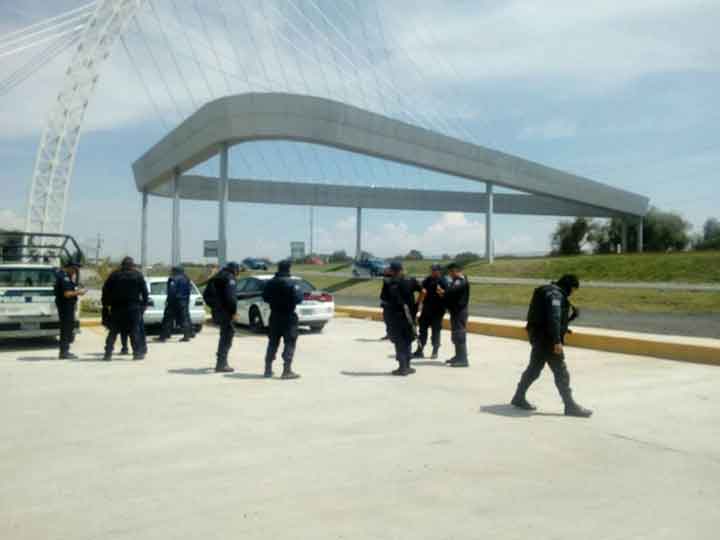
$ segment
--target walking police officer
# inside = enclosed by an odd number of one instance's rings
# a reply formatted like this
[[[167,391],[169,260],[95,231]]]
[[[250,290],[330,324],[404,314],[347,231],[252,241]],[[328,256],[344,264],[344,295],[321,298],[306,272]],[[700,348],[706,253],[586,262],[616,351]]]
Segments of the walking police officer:
[[[70,346],[74,339],[76,320],[77,298],[86,294],[86,290],[78,287],[77,281],[79,264],[68,262],[57,272],[54,290],[55,296],[55,303],[58,311],[60,330],[59,355],[59,359],[74,359],[78,357],[70,352]]]
[[[214,275],[209,280],[203,295],[206,302],[212,309],[213,320],[218,324],[220,332],[218,345],[215,372],[231,372],[235,370],[228,365],[228,355],[231,348],[235,331],[234,323],[237,313],[237,278],[240,268],[237,262],[228,262],[224,268]]]
[[[452,339],[455,349],[455,356],[445,362],[452,367],[469,367],[467,348],[466,327],[467,326],[470,289],[468,280],[463,274],[462,269],[458,263],[451,263],[448,267],[448,283],[445,289],[439,286],[436,289],[438,295],[443,299],[450,314]]]
[[[278,271],[272,279],[266,284],[262,294],[263,300],[272,308],[269,323],[269,339],[266,353],[264,377],[269,378],[273,376],[272,365],[277,353],[281,338],[284,343],[282,356],[284,363],[281,379],[296,379],[301,377],[292,371],[292,364],[298,336],[298,317],[295,311],[297,305],[303,302],[303,294],[297,283],[293,282],[290,275],[291,261],[281,261],[278,266]]]
[[[158,341],[164,342],[171,336],[174,324],[181,328],[183,335],[181,341],[185,342],[189,341],[192,337],[191,323],[189,317],[189,307],[191,292],[191,283],[181,266],[172,267],[171,275],[167,281],[165,309],[162,324],[162,329]]]
[[[410,366],[412,342],[416,339],[415,320],[415,311],[416,307],[414,293],[421,289],[416,280],[405,278],[401,262],[393,261],[390,266],[391,278],[384,284],[391,338],[395,346],[396,358],[400,366],[391,373],[398,376],[405,376],[415,373],[415,369]]]
[[[143,276],[136,268],[134,261],[131,257],[125,257],[121,263],[120,269],[112,273],[104,284],[102,294],[103,319],[109,322],[109,331],[106,339],[104,360],[108,361],[112,360],[113,349],[117,336],[123,332],[128,333],[134,360],[144,360],[146,352],[146,348],[140,326],[143,312],[148,303],[148,292],[147,285]]]
[[[573,400],[570,384],[570,378],[564,358],[564,339],[568,331],[571,305],[568,298],[581,286],[576,275],[568,274],[556,282],[536,289],[533,295],[527,317],[527,330],[532,348],[529,365],[522,375],[511,404],[519,408],[531,411],[537,409],[526,398],[526,392],[532,384],[540,375],[545,365],[548,364],[553,373],[556,386],[563,400],[565,408],[565,416],[590,417],[593,411],[581,407]]]
[[[437,292],[438,287],[445,290],[447,285],[442,275],[442,267],[437,264],[431,266],[431,274],[421,283],[422,290],[418,301],[420,314],[419,319],[419,340],[417,350],[413,353],[415,358],[424,358],[424,349],[427,343],[428,335],[428,329],[431,328],[432,333],[431,337],[432,343],[432,359],[437,359],[440,346],[442,323],[446,311],[443,299]]]

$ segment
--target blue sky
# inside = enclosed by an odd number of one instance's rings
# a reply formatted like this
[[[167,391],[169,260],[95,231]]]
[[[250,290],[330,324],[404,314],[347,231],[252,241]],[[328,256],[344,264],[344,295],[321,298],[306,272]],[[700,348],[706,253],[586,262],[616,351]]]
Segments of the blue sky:
[[[718,216],[720,155],[720,46],[716,36],[720,2],[695,0],[575,1],[432,1],[274,0],[261,6],[257,0],[239,3],[222,0],[198,3],[188,0],[153,0],[163,24],[162,30],[148,6],[142,10],[126,34],[132,62],[118,41],[105,65],[90,105],[75,166],[65,230],[86,241],[100,231],[111,255],[138,254],[139,200],[129,165],[197,104],[226,93],[270,88],[329,96],[405,119],[413,113],[483,144],[649,196],[656,207],[681,212],[697,229],[708,216]],[[256,143],[232,150],[231,172],[234,176],[483,191],[485,186],[307,145]],[[21,222],[40,133],[70,57],[64,55],[0,100],[1,226]],[[484,249],[484,215],[366,211],[364,245],[380,255],[392,255],[416,248],[430,254]],[[309,208],[235,205],[230,209],[230,253],[237,258],[252,255],[285,256],[292,240],[309,240]],[[556,219],[497,216],[497,253],[545,251]],[[351,209],[317,209],[316,244],[320,251],[354,250],[354,214]],[[183,203],[183,259],[199,259],[202,240],[216,238],[216,207],[208,203]],[[5,0],[0,5],[0,35],[83,3],[74,1],[41,2]],[[169,203],[155,198],[151,202],[150,238],[152,261],[169,258]],[[27,57],[0,58],[0,77],[5,77]],[[145,94],[138,71],[150,90],[152,99]],[[180,63],[187,88],[173,65]],[[201,169],[218,170],[213,160]]]

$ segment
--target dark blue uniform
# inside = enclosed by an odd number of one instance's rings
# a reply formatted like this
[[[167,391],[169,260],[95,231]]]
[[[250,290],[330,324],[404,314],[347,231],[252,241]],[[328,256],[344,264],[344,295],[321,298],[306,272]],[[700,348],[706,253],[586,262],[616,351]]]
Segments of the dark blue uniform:
[[[446,306],[450,315],[452,341],[455,348],[455,357],[448,362],[451,366],[464,367],[468,365],[466,329],[469,314],[468,310],[470,290],[469,282],[465,276],[458,276],[454,279],[448,276],[447,281],[447,285],[444,297]]]
[[[65,298],[65,292],[73,292],[77,289],[77,285],[70,276],[64,270],[58,270],[56,277],[56,281],[54,289],[55,295],[55,303],[58,311],[60,330],[60,337],[59,354],[60,358],[66,358],[70,356],[70,346],[74,339],[74,335],[76,320],[76,314],[77,296]]]
[[[566,365],[564,353],[558,346],[564,344],[565,336],[568,332],[569,323],[577,314],[576,309],[574,315],[570,314],[572,308],[569,299],[572,289],[579,287],[579,282],[575,276],[564,276],[559,282],[537,288],[534,292],[527,316],[527,332],[532,347],[529,365],[522,375],[511,404],[528,411],[536,408],[526,400],[526,392],[534,381],[538,378],[546,364],[550,366],[554,376],[556,386],[565,406],[565,414],[570,416],[589,417],[593,412],[580,406],[574,401],[570,385],[570,376]]]
[[[415,279],[410,279],[400,276],[396,276],[391,278],[384,283],[384,295],[387,300],[387,313],[391,336],[396,352],[396,358],[400,367],[392,373],[399,375],[406,375],[413,372],[410,367],[412,343],[416,337],[414,320],[416,307],[414,293],[420,290],[420,286]]]
[[[292,372],[291,367],[294,356],[298,334],[298,318],[295,311],[298,304],[302,303],[304,296],[297,283],[286,274],[278,274],[266,284],[262,294],[263,300],[272,307],[269,324],[269,340],[265,360],[265,376],[272,376],[272,364],[275,358],[282,338],[284,345],[282,356],[284,363],[283,376],[287,378]]]
[[[106,341],[105,350],[105,360],[111,360],[113,350],[117,335],[124,332],[128,334],[135,359],[140,360],[144,358],[146,347],[144,340],[144,330],[140,328],[143,312],[148,303],[148,291],[146,282],[141,273],[133,269],[121,269],[111,274],[104,284],[102,294],[103,318],[108,321],[109,331]]]
[[[191,323],[189,317],[189,305],[191,293],[191,285],[190,281],[184,273],[180,272],[173,275],[168,279],[167,286],[167,296],[161,331],[160,340],[163,341],[169,338],[175,324],[183,331],[183,341],[189,341],[192,337]]]
[[[233,321],[237,311],[237,285],[235,275],[227,269],[223,269],[215,276],[211,280],[210,286],[214,287],[214,303],[211,307],[213,311],[213,319],[219,325],[220,333],[217,354],[216,371],[228,370],[228,355],[231,348],[235,330]]]
[[[422,287],[426,292],[423,304],[423,309],[419,319],[419,345],[415,355],[421,358],[428,338],[428,329],[431,328],[432,332],[432,338],[433,356],[436,356],[440,346],[442,323],[446,310],[444,300],[437,294],[437,288],[446,289],[447,285],[443,278],[435,278],[429,275],[422,283]]]

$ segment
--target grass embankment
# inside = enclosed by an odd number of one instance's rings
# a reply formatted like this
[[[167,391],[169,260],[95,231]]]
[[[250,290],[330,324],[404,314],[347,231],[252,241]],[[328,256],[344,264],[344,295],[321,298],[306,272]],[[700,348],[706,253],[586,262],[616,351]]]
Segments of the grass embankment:
[[[660,313],[697,314],[720,313],[720,293],[712,292],[696,292],[631,289],[607,289],[581,288],[573,299],[574,303],[588,309],[607,312],[630,313]],[[471,301],[475,304],[527,306],[533,290],[533,286],[513,285],[486,285],[472,284],[471,289]],[[307,279],[319,288],[346,297],[378,298],[381,284],[378,280],[361,280],[330,276],[308,275]]]
[[[567,273],[575,273],[584,280],[626,282],[671,282],[694,283],[720,283],[720,251],[659,254],[655,253],[616,255],[585,255],[569,257],[500,258],[491,266],[481,260],[467,265],[465,269],[467,275],[483,277],[530,278],[551,280]],[[295,265],[294,271],[300,273],[307,271],[317,272],[350,271],[351,264],[330,264],[325,266]],[[424,275],[432,263],[446,264],[451,261],[407,261],[403,262],[408,275]]]

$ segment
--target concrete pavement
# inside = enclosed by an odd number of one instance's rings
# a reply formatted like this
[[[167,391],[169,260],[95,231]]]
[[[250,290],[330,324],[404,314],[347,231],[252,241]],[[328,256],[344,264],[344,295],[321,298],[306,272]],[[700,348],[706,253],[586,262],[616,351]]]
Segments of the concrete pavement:
[[[266,338],[246,335],[236,340],[231,361],[239,372],[225,376],[210,372],[217,332],[209,327],[191,344],[151,345],[149,360],[101,362],[102,328],[88,328],[77,339],[78,361],[58,361],[55,348],[0,346],[0,538],[14,539],[255,539],[528,539],[715,539],[720,521],[720,368],[680,363],[576,349],[567,350],[573,384],[579,402],[597,411],[591,420],[565,418],[549,372],[545,372],[528,397],[540,407],[540,414],[523,415],[506,405],[528,357],[525,342],[470,335],[471,369],[453,370],[432,361],[416,362],[418,373],[406,379],[386,376],[394,366],[389,343],[375,340],[383,333],[382,324],[338,318],[320,335],[301,335],[296,368],[304,377],[297,381],[265,380],[259,377]]]

